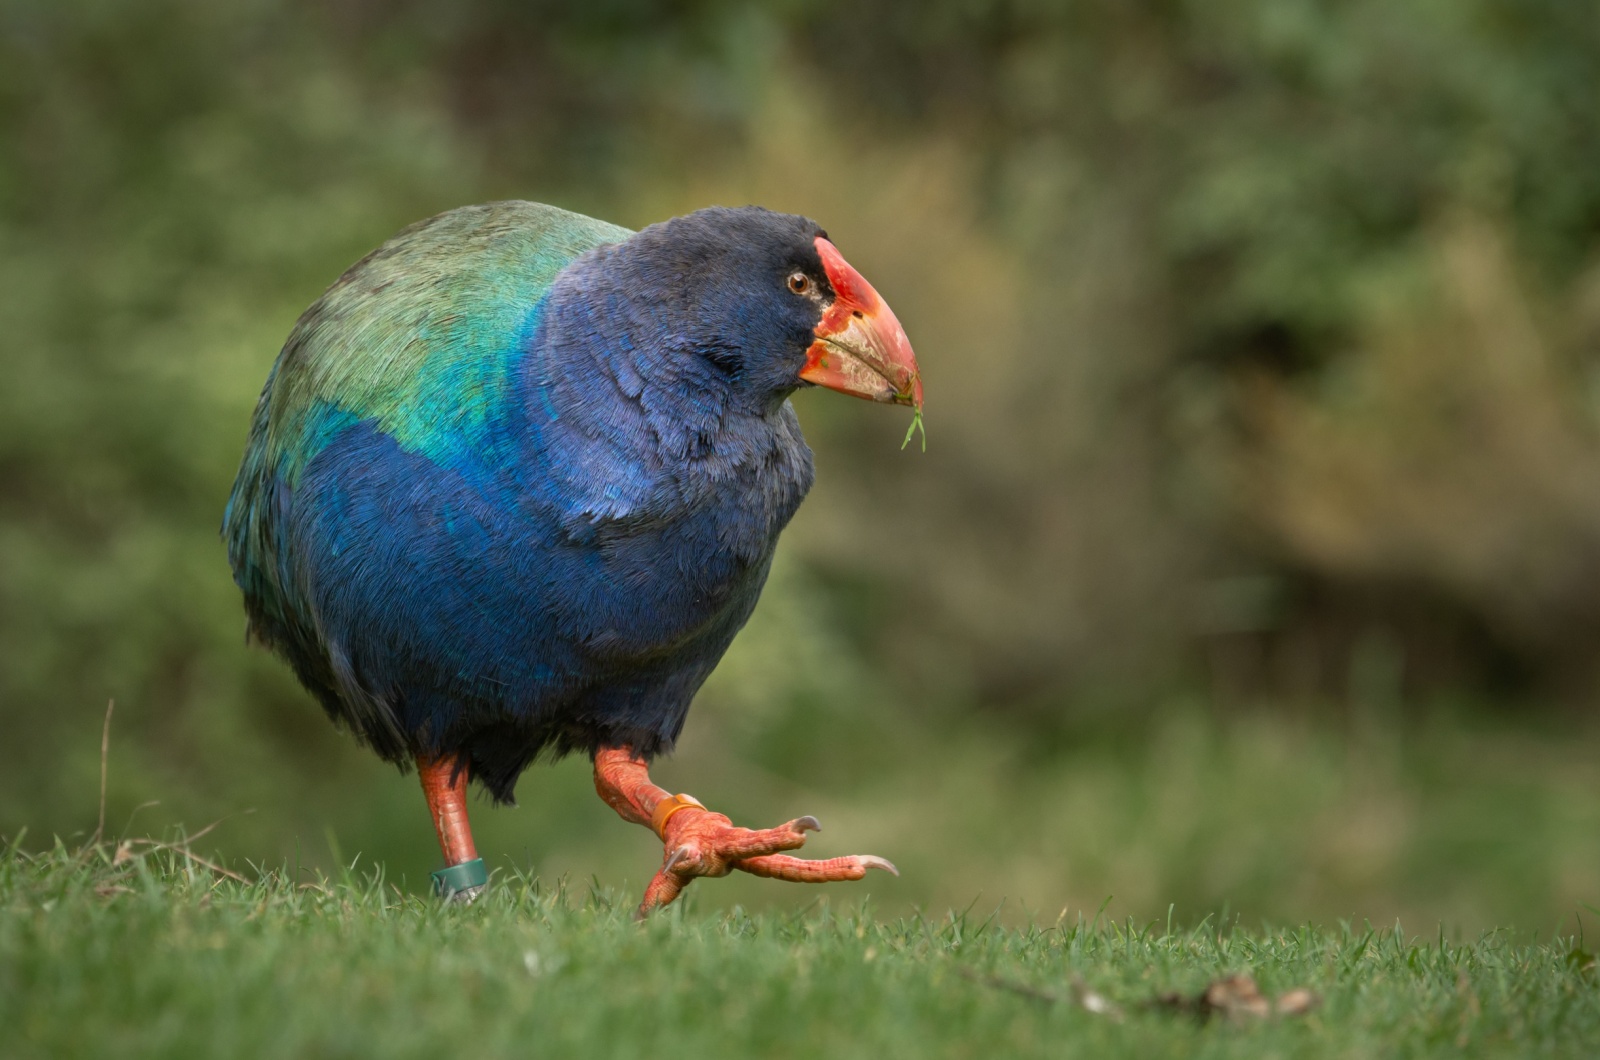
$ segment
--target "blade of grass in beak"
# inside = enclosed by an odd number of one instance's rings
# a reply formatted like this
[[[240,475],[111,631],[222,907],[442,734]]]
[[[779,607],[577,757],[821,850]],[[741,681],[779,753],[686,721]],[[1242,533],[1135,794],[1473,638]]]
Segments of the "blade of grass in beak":
[[[914,417],[907,431],[902,444],[902,451],[908,446],[914,433],[921,431],[921,451],[926,452],[926,435],[921,408],[917,406],[914,410]]]

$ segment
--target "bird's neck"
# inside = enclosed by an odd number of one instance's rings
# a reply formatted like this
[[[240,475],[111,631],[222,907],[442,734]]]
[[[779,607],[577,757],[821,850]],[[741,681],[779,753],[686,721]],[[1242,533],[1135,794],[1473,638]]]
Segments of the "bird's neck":
[[[558,497],[566,520],[591,524],[639,519],[671,519],[685,512],[711,513],[731,523],[722,529],[741,540],[741,551],[765,549],[794,512],[812,482],[811,454],[784,394],[752,402],[700,347],[695,336],[592,278],[553,289],[531,331],[518,367],[515,433],[523,467],[537,470],[528,483],[548,497]]]

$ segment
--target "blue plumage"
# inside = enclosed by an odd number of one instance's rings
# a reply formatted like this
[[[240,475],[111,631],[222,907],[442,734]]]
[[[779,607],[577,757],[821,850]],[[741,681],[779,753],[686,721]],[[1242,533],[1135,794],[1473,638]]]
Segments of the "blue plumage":
[[[498,204],[455,211],[407,230],[353,268],[302,317],[267,381],[223,526],[254,633],[286,657],[329,712],[391,761],[458,753],[497,799],[510,800],[517,777],[537,754],[628,744],[648,757],[676,740],[691,698],[755,607],[778,537],[812,483],[812,460],[789,402],[830,292],[813,244],[821,232],[811,221],[755,209],[706,211],[634,233],[534,204]],[[818,297],[796,297],[782,285],[798,268],[818,277]]]

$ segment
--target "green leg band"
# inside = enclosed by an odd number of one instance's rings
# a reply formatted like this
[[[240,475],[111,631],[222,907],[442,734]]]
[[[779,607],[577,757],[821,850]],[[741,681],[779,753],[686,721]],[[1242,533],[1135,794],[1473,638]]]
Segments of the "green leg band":
[[[462,892],[469,892],[486,885],[488,876],[482,857],[431,873],[435,894],[447,900]]]

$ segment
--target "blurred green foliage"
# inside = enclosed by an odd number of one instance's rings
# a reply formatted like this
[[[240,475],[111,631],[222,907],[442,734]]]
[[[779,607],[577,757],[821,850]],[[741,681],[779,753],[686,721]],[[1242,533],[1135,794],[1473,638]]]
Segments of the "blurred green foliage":
[[[324,859],[340,838],[420,876],[432,861],[410,788],[334,733],[277,662],[248,648],[216,530],[256,392],[292,319],[349,263],[408,221],[467,202],[524,196],[636,226],[713,202],[755,202],[814,215],[898,309],[926,370],[932,445],[899,451],[905,423],[876,409],[804,395],[799,402],[820,470],[760,612],[696,707],[678,776],[751,812],[799,813],[776,795],[822,798],[893,856],[896,836],[870,820],[924,764],[984,810],[948,834],[1007,857],[944,877],[906,895],[952,901],[973,889],[1092,904],[1137,878],[1136,912],[1174,900],[1300,915],[1359,902],[1423,911],[1436,884],[1459,919],[1559,915],[1600,883],[1594,852],[1532,843],[1582,825],[1593,780],[1572,731],[1596,692],[1600,597],[1600,23],[1584,5],[1548,0],[1118,2],[589,3],[0,0],[0,825],[69,832],[94,820],[100,711],[115,696],[112,825],[152,797],[140,827],[258,807],[219,833],[233,854]],[[624,840],[570,763],[524,782],[533,813],[485,826],[504,849],[526,840],[545,866],[589,872],[609,843],[647,866],[648,836]],[[1293,886],[1270,868],[1306,818],[1379,845],[1359,880],[1299,849]],[[1447,726],[1448,702],[1547,708],[1538,731]],[[1264,819],[1230,802],[1239,846],[1179,813],[1187,793],[1276,806]],[[1407,746],[1376,783],[1355,764],[1368,746]],[[1060,802],[1039,850],[1007,834]],[[1521,749],[1473,784],[1448,779],[1505,746]],[[910,858],[938,878],[941,836],[930,830]],[[918,827],[915,801],[882,817]],[[1463,864],[1489,874],[1451,889]]]

